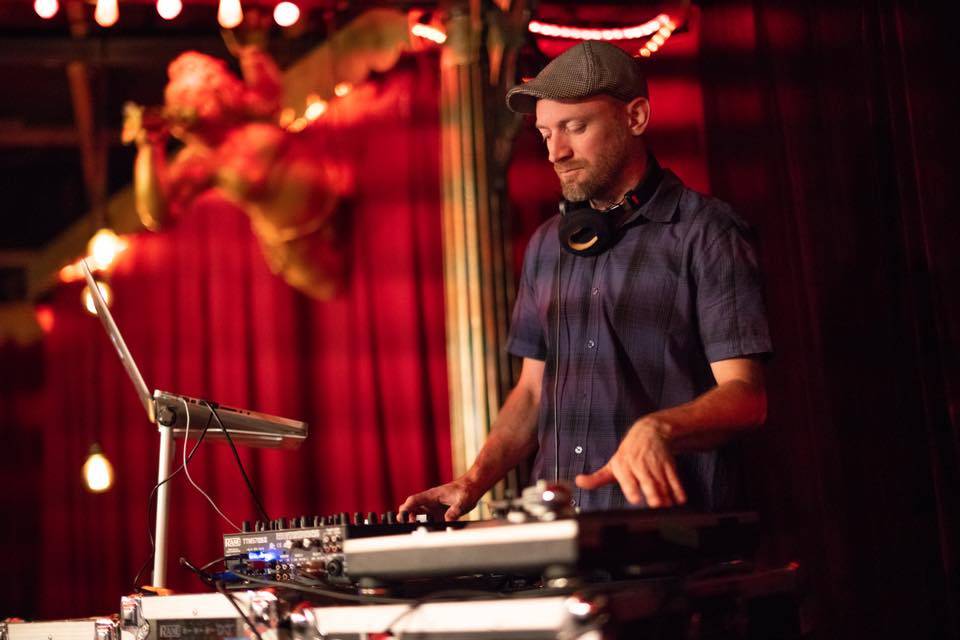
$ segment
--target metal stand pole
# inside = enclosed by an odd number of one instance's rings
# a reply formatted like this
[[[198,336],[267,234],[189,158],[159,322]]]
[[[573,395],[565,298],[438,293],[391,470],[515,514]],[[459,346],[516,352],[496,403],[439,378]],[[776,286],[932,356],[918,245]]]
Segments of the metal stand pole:
[[[169,483],[163,481],[168,478],[171,470],[174,440],[172,427],[160,425],[159,430],[160,437],[158,471],[158,485],[157,498],[154,559],[152,583],[153,587],[166,587],[166,582],[167,528],[168,510],[168,493]]]

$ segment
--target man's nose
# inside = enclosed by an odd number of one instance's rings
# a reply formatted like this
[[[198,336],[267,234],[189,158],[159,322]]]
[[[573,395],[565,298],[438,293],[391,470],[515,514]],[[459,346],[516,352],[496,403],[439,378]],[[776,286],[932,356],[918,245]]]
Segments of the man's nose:
[[[565,137],[561,135],[554,135],[547,141],[548,157],[549,161],[555,164],[569,159],[572,155],[572,151]]]

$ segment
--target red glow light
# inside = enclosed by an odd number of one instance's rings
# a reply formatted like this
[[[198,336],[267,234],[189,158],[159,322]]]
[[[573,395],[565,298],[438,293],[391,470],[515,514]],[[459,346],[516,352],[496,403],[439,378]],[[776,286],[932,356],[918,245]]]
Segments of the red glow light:
[[[36,306],[35,313],[37,322],[45,334],[51,333],[55,324],[55,318],[53,310],[47,306]]]

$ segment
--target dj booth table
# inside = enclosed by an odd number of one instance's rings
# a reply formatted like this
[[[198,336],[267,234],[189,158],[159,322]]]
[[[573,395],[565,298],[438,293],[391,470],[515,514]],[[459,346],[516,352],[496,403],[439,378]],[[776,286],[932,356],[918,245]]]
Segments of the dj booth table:
[[[404,604],[328,605],[298,599],[295,594],[269,591],[249,591],[161,596],[138,595],[123,597],[119,615],[108,618],[52,622],[0,622],[0,640],[226,640],[237,637],[252,640],[356,640],[394,638],[447,639],[586,640],[637,638],[689,640],[695,638],[793,639],[803,637],[797,599],[798,567],[790,565],[775,569],[745,571],[681,580],[667,578],[584,585],[580,588],[531,590],[506,596],[479,593],[466,597],[427,598]]]

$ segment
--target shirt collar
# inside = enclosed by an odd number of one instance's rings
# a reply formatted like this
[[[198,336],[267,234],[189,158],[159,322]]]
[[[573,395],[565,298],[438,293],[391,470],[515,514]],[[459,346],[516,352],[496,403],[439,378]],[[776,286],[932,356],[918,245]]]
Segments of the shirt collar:
[[[663,223],[671,222],[676,212],[683,189],[683,184],[675,174],[669,169],[664,169],[662,178],[652,197],[645,203],[630,214],[624,222],[624,226],[632,224],[641,216],[651,221]]]

